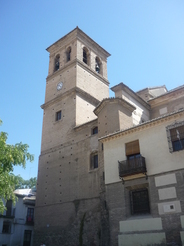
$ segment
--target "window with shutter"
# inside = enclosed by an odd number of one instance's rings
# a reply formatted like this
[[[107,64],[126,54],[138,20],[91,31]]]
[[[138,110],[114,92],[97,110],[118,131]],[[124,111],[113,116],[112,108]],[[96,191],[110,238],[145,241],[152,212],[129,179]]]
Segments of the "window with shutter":
[[[132,159],[134,156],[136,159],[136,156],[140,156],[139,140],[134,140],[136,141],[131,141],[133,142],[126,143],[126,153],[127,159]]]

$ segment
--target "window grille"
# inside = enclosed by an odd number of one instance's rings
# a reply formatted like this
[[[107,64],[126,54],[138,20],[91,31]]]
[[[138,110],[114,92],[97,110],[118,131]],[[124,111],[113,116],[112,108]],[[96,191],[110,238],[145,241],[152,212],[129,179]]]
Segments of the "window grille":
[[[11,233],[11,222],[9,221],[3,221],[3,224],[2,233]]]
[[[28,208],[27,211],[27,222],[30,223],[34,222],[34,208]]]
[[[139,190],[134,190],[130,191],[130,196],[131,208],[131,212],[132,214],[136,214],[149,213],[150,211],[149,201],[148,190],[146,189],[141,189]]]

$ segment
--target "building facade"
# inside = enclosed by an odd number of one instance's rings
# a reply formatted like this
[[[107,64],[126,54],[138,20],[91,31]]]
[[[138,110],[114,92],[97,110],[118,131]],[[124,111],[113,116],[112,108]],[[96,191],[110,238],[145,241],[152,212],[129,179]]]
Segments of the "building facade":
[[[117,245],[121,246],[128,245],[184,245],[184,195],[183,191],[184,185],[184,85],[171,91],[163,91],[163,87],[158,88],[146,89],[137,93],[134,98],[139,95],[145,99],[150,107],[149,114],[149,118],[146,119],[142,112],[140,124],[124,128],[121,130],[100,138],[104,146],[104,162],[106,193],[106,198],[109,214],[110,233],[111,245]],[[122,98],[130,100],[132,91],[124,85],[120,83],[118,91],[122,93]],[[164,94],[158,95],[155,90],[158,90]],[[134,110],[133,113],[138,117],[138,111]],[[125,98],[125,91],[129,92]],[[151,99],[148,94],[154,95]],[[137,107],[135,102],[134,106]]]
[[[14,192],[17,198],[16,204],[14,205],[11,200],[7,200],[6,206],[7,210],[5,211],[4,211],[3,215],[0,215],[0,245],[3,246],[33,246],[33,239],[34,217],[34,211],[36,195],[36,192],[30,189],[18,189]]]
[[[111,55],[77,27],[72,31],[49,47],[49,69],[46,81],[46,89],[45,102],[42,106],[43,112],[43,122],[41,152],[39,160],[37,190],[37,197],[35,211],[34,245],[38,246],[42,243],[55,246],[64,245],[97,245],[135,245],[133,240],[140,245],[165,244],[174,242],[182,244],[182,230],[184,223],[182,197],[182,170],[184,153],[183,148],[183,130],[184,86],[168,92],[165,86],[144,89],[136,93],[122,83],[111,88],[115,94],[115,98],[109,98],[109,83],[107,77],[107,58]],[[173,222],[173,229],[167,229],[168,221]],[[135,166],[138,165],[139,171],[129,172]],[[180,133],[172,138],[176,130]],[[143,212],[138,208],[143,206]],[[142,198],[146,203],[141,203]],[[152,238],[150,242],[147,238]]]

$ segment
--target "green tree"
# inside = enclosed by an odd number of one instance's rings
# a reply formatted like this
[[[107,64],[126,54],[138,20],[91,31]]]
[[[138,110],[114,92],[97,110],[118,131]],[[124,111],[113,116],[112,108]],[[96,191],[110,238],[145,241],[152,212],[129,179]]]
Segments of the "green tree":
[[[30,180],[25,180],[19,175],[17,176],[15,176],[16,182],[15,189],[24,189],[28,188],[26,189],[31,189],[36,187],[37,178],[36,177],[32,178],[28,179]]]
[[[14,192],[16,183],[17,183],[16,176],[12,174],[14,166],[18,165],[23,167],[24,169],[26,166],[26,161],[31,161],[31,163],[34,159],[34,156],[28,152],[29,145],[25,144],[20,143],[22,142],[12,145],[6,143],[8,135],[8,134],[4,132],[0,132],[0,213],[4,213],[5,207],[3,202],[4,200],[5,204],[8,199],[12,199],[14,203],[15,201],[15,196],[13,192]],[[1,119],[0,121],[0,125],[2,123]]]

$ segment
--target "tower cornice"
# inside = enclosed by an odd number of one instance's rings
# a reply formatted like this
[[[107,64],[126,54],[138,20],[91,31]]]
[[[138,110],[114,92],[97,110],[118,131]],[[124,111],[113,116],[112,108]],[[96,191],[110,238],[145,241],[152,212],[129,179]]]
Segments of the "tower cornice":
[[[109,57],[110,55],[110,53],[109,53],[97,43],[91,38],[87,35],[77,26],[77,27],[67,34],[55,42],[46,49],[50,54],[56,47],[58,47],[66,38],[67,42],[69,39],[73,40],[77,39],[83,42],[84,43],[90,43],[91,48],[93,47],[97,47],[97,49],[98,49],[103,53],[105,57]]]
[[[41,108],[44,109],[54,104],[62,99],[66,97],[70,94],[72,93],[76,93],[80,95],[95,106],[96,107],[99,103],[100,101],[95,98],[86,92],[81,89],[77,87],[75,87],[62,94],[41,105]]]

